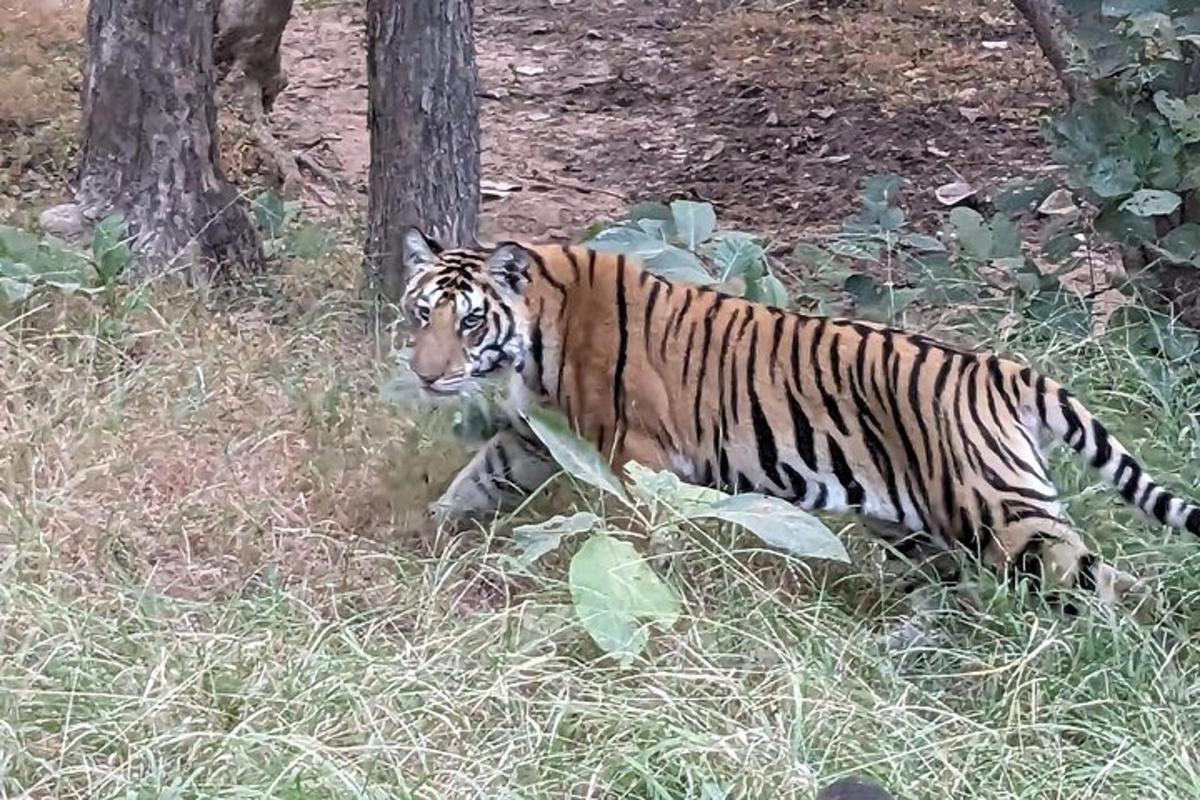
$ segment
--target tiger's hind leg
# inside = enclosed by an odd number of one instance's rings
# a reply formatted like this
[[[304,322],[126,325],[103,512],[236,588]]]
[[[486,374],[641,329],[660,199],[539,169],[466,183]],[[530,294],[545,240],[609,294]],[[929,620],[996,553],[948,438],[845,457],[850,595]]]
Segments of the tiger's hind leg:
[[[514,427],[497,433],[477,452],[471,460],[454,478],[440,497],[429,508],[431,515],[438,519],[481,512],[495,512],[538,488],[558,471],[558,466],[531,433],[525,434]]]

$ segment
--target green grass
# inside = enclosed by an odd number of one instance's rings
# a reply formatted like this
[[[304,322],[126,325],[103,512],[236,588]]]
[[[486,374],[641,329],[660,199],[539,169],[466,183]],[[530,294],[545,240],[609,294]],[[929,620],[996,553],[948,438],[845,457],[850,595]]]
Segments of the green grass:
[[[1164,611],[1149,623],[1095,613],[1071,621],[980,574],[983,611],[969,614],[947,601],[937,618],[946,642],[899,657],[884,652],[883,636],[897,612],[864,536],[851,535],[856,567],[817,569],[729,538],[673,541],[655,565],[683,596],[685,615],[670,633],[655,632],[646,654],[627,669],[602,658],[570,613],[563,557],[549,557],[533,576],[514,572],[507,530],[430,531],[418,512],[464,456],[447,445],[447,414],[416,413],[381,399],[389,372],[371,358],[352,288],[356,259],[350,247],[332,265],[294,266],[278,287],[282,300],[211,309],[170,286],[150,287],[147,308],[114,330],[86,300],[54,301],[0,335],[0,797],[812,798],[818,785],[848,774],[874,775],[902,799],[1197,798],[1200,782],[1200,544],[1144,521],[1060,452],[1054,463],[1074,520],[1098,549],[1156,583]],[[1025,330],[1004,345],[1069,383],[1164,482],[1200,497],[1200,386],[1118,344],[1118,337],[1077,341]]]

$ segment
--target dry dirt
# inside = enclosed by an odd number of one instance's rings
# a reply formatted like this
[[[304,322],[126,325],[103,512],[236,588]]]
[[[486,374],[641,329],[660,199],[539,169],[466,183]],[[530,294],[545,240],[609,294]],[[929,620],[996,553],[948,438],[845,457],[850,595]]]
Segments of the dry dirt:
[[[895,171],[908,178],[911,210],[919,216],[932,210],[934,187],[956,179],[982,183],[1040,170],[1046,159],[1036,119],[1059,100],[1053,78],[1030,34],[1006,2],[995,0],[900,0],[735,2],[704,0],[479,0],[476,11],[477,48],[483,98],[483,171],[485,180],[522,187],[503,198],[485,200],[484,235],[568,236],[638,200],[683,196],[711,200],[726,222],[790,240],[840,220],[851,210],[858,181],[869,172]],[[274,119],[286,141],[341,176],[353,196],[363,200],[368,162],[363,17],[357,2],[300,3],[283,45],[291,84],[278,103]],[[328,188],[313,187],[310,198],[317,207],[333,205]]]

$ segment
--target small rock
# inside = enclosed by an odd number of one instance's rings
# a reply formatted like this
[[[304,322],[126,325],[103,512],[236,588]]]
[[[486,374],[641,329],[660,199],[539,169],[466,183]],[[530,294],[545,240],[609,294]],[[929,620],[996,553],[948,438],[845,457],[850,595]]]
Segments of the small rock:
[[[1078,212],[1071,190],[1061,188],[1054,191],[1046,197],[1038,207],[1038,212],[1044,215],[1053,216],[1064,216]]]
[[[41,228],[47,233],[64,238],[70,238],[82,236],[86,230],[86,225],[83,215],[79,206],[73,203],[66,203],[49,208],[42,212],[39,218]]]

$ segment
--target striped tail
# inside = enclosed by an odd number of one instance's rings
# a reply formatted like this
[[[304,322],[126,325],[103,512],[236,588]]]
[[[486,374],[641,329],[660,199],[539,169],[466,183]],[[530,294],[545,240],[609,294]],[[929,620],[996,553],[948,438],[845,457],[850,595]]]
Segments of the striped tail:
[[[1189,531],[1200,536],[1200,507],[1177,496],[1154,481],[1129,453],[1083,405],[1066,388],[1043,376],[1035,376],[1026,368],[1021,376],[1032,391],[1031,406],[1035,408],[1043,426],[1053,432],[1084,458],[1113,486],[1119,490],[1124,499],[1161,523]]]

